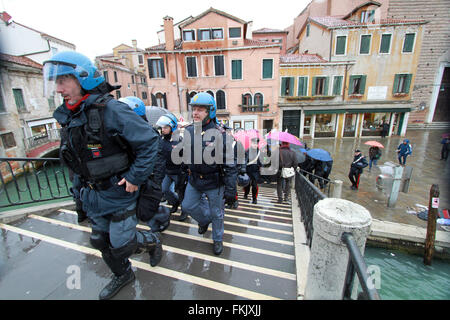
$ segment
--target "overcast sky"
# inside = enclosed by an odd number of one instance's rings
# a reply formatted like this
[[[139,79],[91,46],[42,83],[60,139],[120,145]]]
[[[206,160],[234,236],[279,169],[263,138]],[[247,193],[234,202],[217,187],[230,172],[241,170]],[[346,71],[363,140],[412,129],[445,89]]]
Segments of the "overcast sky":
[[[176,23],[191,15],[197,16],[211,7],[228,13],[246,21],[253,21],[253,31],[262,28],[284,29],[291,25],[296,18],[311,0],[287,0],[273,1],[237,0],[164,0],[160,1],[148,0],[32,0],[0,0],[0,10],[8,12],[14,20],[27,26],[61,39],[75,44],[77,50],[93,59],[98,55],[112,52],[112,48],[123,43],[131,46],[131,40],[136,38],[139,48],[144,48],[158,44],[156,32],[162,29],[163,17],[167,15],[173,17]]]

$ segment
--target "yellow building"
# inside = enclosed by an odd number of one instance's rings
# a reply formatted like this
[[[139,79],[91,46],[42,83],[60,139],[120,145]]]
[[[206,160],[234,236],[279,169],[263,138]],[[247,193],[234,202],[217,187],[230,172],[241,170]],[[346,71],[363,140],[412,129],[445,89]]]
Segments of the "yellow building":
[[[361,6],[344,16],[309,17],[298,38],[299,42],[297,53],[280,57],[280,71],[279,106],[282,111],[280,127],[300,137],[346,137],[377,136],[381,135],[381,125],[384,121],[390,125],[388,135],[405,135],[409,114],[419,106],[412,105],[411,99],[423,35],[423,25],[427,22],[422,20],[389,20],[376,18],[379,5],[370,2],[365,6]]]

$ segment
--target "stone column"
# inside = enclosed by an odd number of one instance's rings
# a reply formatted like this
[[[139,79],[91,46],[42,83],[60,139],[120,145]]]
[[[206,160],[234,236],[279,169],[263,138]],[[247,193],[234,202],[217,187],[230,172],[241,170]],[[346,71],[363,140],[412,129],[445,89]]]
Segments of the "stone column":
[[[358,246],[362,253],[364,252],[365,244],[370,231],[370,227],[372,220],[371,216],[368,210],[357,204],[343,199],[327,198],[318,202],[314,208],[314,219],[313,223],[314,229],[307,280],[305,291],[305,300],[341,300],[343,296],[344,286],[349,258],[349,253],[347,247],[341,240],[343,232],[348,232],[352,234]]]

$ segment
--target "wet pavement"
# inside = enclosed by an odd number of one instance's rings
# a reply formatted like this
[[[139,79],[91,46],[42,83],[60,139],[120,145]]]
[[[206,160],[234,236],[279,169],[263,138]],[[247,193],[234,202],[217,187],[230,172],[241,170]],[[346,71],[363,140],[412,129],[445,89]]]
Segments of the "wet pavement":
[[[332,171],[330,175],[330,180],[343,180],[342,198],[358,203],[368,209],[374,219],[408,224],[426,228],[427,222],[418,218],[415,214],[406,211],[421,211],[420,207],[415,204],[419,204],[428,207],[430,189],[433,184],[438,184],[440,191],[440,209],[450,209],[450,160],[440,160],[441,152],[441,135],[449,130],[408,130],[405,137],[394,136],[384,138],[378,137],[374,138],[370,137],[358,138],[324,139],[304,140],[310,148],[322,148],[330,152],[334,160]],[[406,165],[411,166],[413,170],[408,193],[400,192],[395,208],[387,208],[387,201],[388,197],[376,189],[376,177],[382,172],[374,166],[370,172],[369,167],[365,168],[360,180],[359,190],[352,190],[348,175],[353,156],[354,149],[360,149],[367,159],[369,146],[363,143],[372,139],[381,143],[386,147],[382,151],[382,156],[377,165],[382,165],[386,162],[390,161],[398,164],[396,149],[405,138],[409,139],[413,149],[413,154],[407,157]],[[443,230],[439,225],[437,230]]]
[[[240,207],[235,210],[226,210],[225,219],[224,250],[220,256],[215,256],[212,252],[211,227],[204,235],[198,235],[196,222],[189,218],[183,222],[173,220],[168,229],[162,233],[164,254],[161,264],[153,268],[149,265],[148,254],[134,255],[130,258],[136,275],[136,281],[123,288],[113,299],[162,300],[180,299],[190,300],[295,299],[297,293],[292,220],[290,204],[276,204],[276,189],[261,186],[257,205],[251,204],[249,200],[243,200],[240,192]],[[9,224],[0,224],[1,233],[0,248],[0,299],[55,299],[74,300],[83,299],[96,300],[101,289],[109,282],[111,273],[102,260],[99,251],[92,249],[89,240],[91,230],[86,221],[78,225],[76,213],[70,210],[61,209],[46,216],[30,215],[25,219]],[[138,228],[149,229],[140,224]]]

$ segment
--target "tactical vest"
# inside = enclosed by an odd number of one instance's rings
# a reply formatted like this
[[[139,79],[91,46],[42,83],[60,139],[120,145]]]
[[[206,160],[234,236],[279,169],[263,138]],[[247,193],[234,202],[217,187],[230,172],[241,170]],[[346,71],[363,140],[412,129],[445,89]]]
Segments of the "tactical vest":
[[[74,172],[80,175],[85,182],[92,183],[99,183],[113,176],[124,172],[130,167],[130,150],[120,136],[116,134],[111,137],[106,133],[104,122],[104,112],[107,102],[113,98],[109,95],[104,95],[94,103],[85,107],[84,111],[87,118],[87,123],[82,126],[72,127],[65,126],[61,131],[61,138],[60,159]]]

